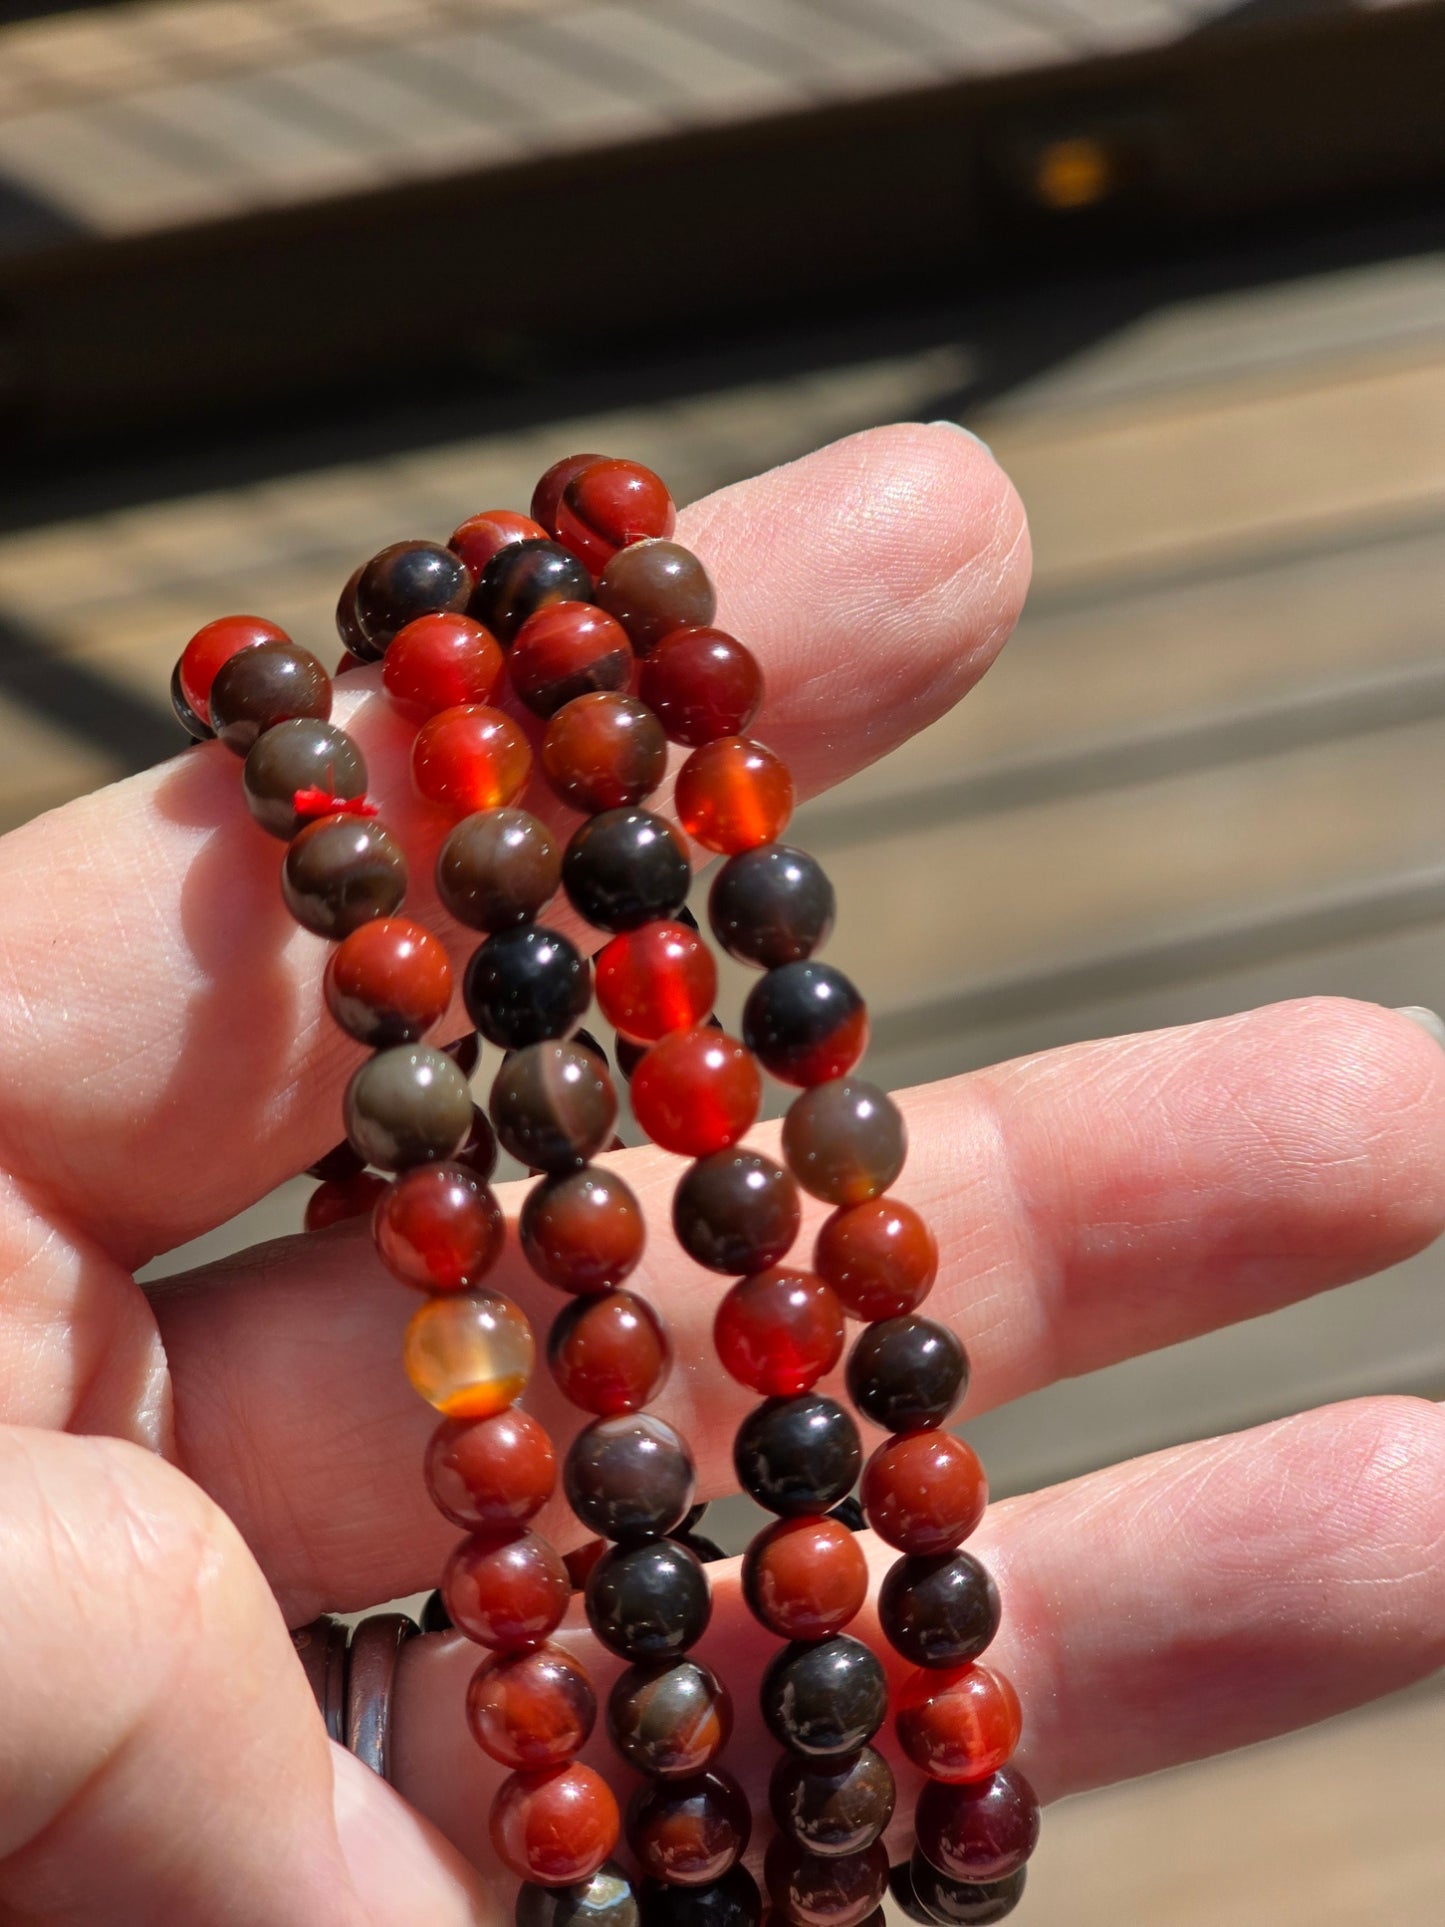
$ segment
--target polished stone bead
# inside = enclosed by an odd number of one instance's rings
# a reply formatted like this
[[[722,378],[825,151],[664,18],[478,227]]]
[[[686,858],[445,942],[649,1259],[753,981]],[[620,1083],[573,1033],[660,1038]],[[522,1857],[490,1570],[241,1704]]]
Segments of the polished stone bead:
[[[677,543],[660,538],[646,538],[618,551],[606,564],[596,584],[596,601],[622,624],[638,657],[645,657],[675,630],[710,625],[716,613],[716,592],[704,566],[696,556]]]
[[[500,647],[486,629],[463,614],[452,612],[423,616],[401,628],[389,646],[383,661],[382,681],[397,712],[418,723],[455,706],[492,705],[502,690],[506,666]]]
[[[439,1295],[427,1299],[411,1317],[403,1338],[403,1366],[414,1388],[444,1416],[461,1419],[486,1418],[507,1408],[524,1390],[533,1369],[535,1348],[530,1326],[515,1305],[500,1293],[484,1292]]]
[[[346,1180],[355,1177],[365,1170],[365,1161],[360,1157],[347,1140],[344,1139],[307,1167],[306,1175],[324,1181]]]
[[[640,1927],[641,1917],[638,1900],[624,1871],[609,1861],[585,1882],[560,1888],[524,1883],[516,1897],[515,1927]]]
[[[446,1518],[469,1532],[504,1535],[531,1519],[553,1497],[557,1476],[555,1452],[545,1429],[531,1415],[512,1407],[480,1420],[444,1419],[433,1432],[422,1464],[429,1497]]]
[[[615,932],[630,931],[661,920],[673,918],[686,901],[692,878],[691,864],[676,832],[666,820],[636,806],[605,811],[580,826],[569,843],[562,865],[562,884],[576,913],[595,928]]]
[[[512,807],[477,811],[456,824],[441,847],[435,868],[438,896],[451,915],[468,927],[492,933],[532,922],[555,895],[561,880],[561,851],[548,828],[532,814]]]
[[[542,1643],[553,1633],[566,1611],[572,1591],[562,1558],[547,1540],[526,1529],[502,1540],[493,1535],[474,1535],[459,1542],[443,1570],[442,1591],[454,1626],[474,1641],[500,1652],[525,1651]]]
[[[644,1248],[645,1224],[638,1200],[622,1178],[607,1167],[591,1166],[541,1182],[528,1192],[520,1215],[519,1231],[523,1250],[533,1270],[550,1285],[579,1294],[606,1293],[634,1271]]]
[[[630,1084],[633,1111],[639,1125],[658,1146],[694,1159],[724,1150],[744,1135],[756,1120],[761,1098],[761,1079],[755,1060],[739,1041],[708,1025],[670,1033],[651,1047],[633,1073]]]
[[[579,1167],[611,1142],[617,1115],[617,1098],[608,1074],[593,1052],[573,1042],[550,1040],[521,1047],[505,1059],[492,1086],[489,1109],[500,1144],[528,1168],[555,1173]]]
[[[411,750],[411,773],[416,794],[457,822],[473,813],[514,805],[525,789],[531,773],[532,753],[524,732],[510,716],[487,704],[462,704],[431,715],[419,728]]]
[[[734,1466],[742,1488],[761,1505],[783,1517],[796,1517],[824,1512],[847,1493],[857,1477],[862,1455],[857,1428],[848,1413],[832,1400],[812,1391],[789,1398],[772,1398],[755,1408],[739,1426],[734,1445]]]
[[[918,1847],[928,1863],[953,1881],[990,1882],[1006,1879],[1026,1862],[1036,1846],[1039,1832],[1039,1802],[1027,1778],[1014,1766],[1005,1766],[985,1780],[961,1784],[931,1780],[920,1794],[914,1815]]]
[[[564,489],[572,478],[588,467],[608,458],[597,452],[584,452],[559,459],[548,467],[536,484],[530,501],[530,517],[545,530],[550,530],[554,525]]]
[[[844,1634],[819,1642],[785,1646],[768,1665],[761,1682],[760,1702],[764,1720],[775,1739],[790,1751],[814,1759],[856,1754],[872,1739],[887,1714],[887,1681],[880,1661],[866,1645]]]
[[[572,470],[563,484],[548,526],[594,573],[600,573],[618,551],[639,540],[671,536],[677,516],[667,487],[654,472],[633,460],[599,457]]]
[[[882,1197],[834,1211],[819,1230],[814,1252],[814,1270],[833,1287],[849,1316],[868,1322],[904,1315],[923,1302],[935,1281],[939,1260],[938,1246],[929,1227],[913,1208],[892,1197]]]
[[[544,1646],[519,1653],[499,1655],[482,1663],[471,1677],[466,1698],[466,1717],[475,1740],[489,1756],[515,1771],[540,1771],[567,1763],[579,1752],[593,1730],[597,1712],[596,1696],[586,1672],[579,1662],[559,1646]]]
[[[790,1396],[806,1390],[833,1368],[841,1355],[844,1338],[843,1310],[829,1287],[810,1274],[786,1269],[775,1269],[741,1280],[723,1297],[714,1321],[714,1343],[721,1363],[734,1379],[768,1396]]]
[[[453,1060],[465,1078],[470,1079],[480,1063],[481,1051],[481,1041],[475,1031],[471,1030],[442,1047],[445,1054]]]
[[[862,1056],[868,1036],[867,1010],[855,986],[838,970],[812,959],[771,969],[754,986],[744,1003],[742,1030],[744,1040],[771,1075],[786,1083],[806,1087],[844,1076]]]
[[[277,625],[265,619],[248,615],[231,615],[208,622],[189,639],[176,665],[175,683],[189,711],[206,730],[212,730],[209,703],[212,687],[221,669],[240,652],[269,643],[290,644],[291,639]]]
[[[664,1325],[646,1301],[629,1292],[615,1291],[578,1298],[553,1321],[548,1343],[548,1362],[555,1381],[567,1399],[582,1410],[606,1417],[639,1411],[657,1397],[666,1381],[673,1357]]]
[[[909,1759],[933,1779],[948,1782],[972,1782],[988,1778],[1012,1757],[1021,1736],[1022,1714],[1017,1695],[1006,1677],[978,1664],[945,1671],[922,1669],[906,1679],[895,1700],[895,1727],[901,1747]]]
[[[984,1883],[953,1881],[931,1866],[916,1848],[908,1870],[911,1889],[922,1911],[909,1917],[927,1921],[934,1927],[990,1927],[1011,1915],[1022,1901],[1027,1874],[1025,1866],[1001,1880]]]
[[[583,1017],[590,1001],[590,975],[587,961],[566,937],[546,927],[528,924],[495,932],[475,951],[464,972],[463,993],[468,1013],[485,1039],[508,1050],[518,1050],[546,1040],[564,1038]]]
[[[413,540],[390,544],[363,566],[356,584],[354,609],[357,623],[373,654],[383,653],[399,630],[420,616],[445,611],[461,611],[474,590],[472,574],[458,556],[440,544]]]
[[[385,917],[360,924],[336,946],[328,959],[322,989],[328,1009],[338,1025],[350,1035],[375,1048],[419,1041],[450,1007],[453,991],[452,969],[444,945],[421,925],[403,917]]]
[[[868,1591],[868,1567],[857,1537],[836,1520],[825,1516],[784,1519],[754,1536],[744,1558],[742,1574],[744,1597],[755,1618],[768,1630],[786,1640],[807,1641],[827,1638],[842,1631],[860,1611]]]
[[[494,1192],[468,1169],[451,1161],[420,1165],[398,1176],[378,1201],[373,1217],[373,1238],[379,1256],[396,1277],[418,1290],[437,1292],[468,1290],[478,1285],[498,1261],[505,1238],[505,1222]]]
[[[299,718],[329,719],[332,701],[331,680],[322,664],[309,652],[288,640],[271,640],[240,650],[223,663],[212,682],[209,705],[210,725],[217,737],[235,753],[245,756],[262,733],[284,721]]]
[[[932,1668],[954,1668],[975,1659],[991,1644],[1000,1624],[1001,1608],[997,1587],[984,1566],[969,1553],[959,1551],[900,1559],[889,1569],[880,1588],[878,1604],[880,1626],[895,1649],[917,1666]]]
[[[615,1798],[605,1780],[594,1770],[576,1761],[538,1774],[514,1774],[504,1782],[493,1803],[489,1828],[492,1845],[503,1862],[523,1879],[550,1886],[566,1886],[589,1880],[614,1852],[620,1832],[620,1817]]]
[[[760,1927],[764,1905],[754,1878],[740,1862],[720,1879],[702,1886],[682,1888],[647,1880],[640,1887],[643,1927]]]
[[[816,860],[801,849],[779,843],[768,843],[732,856],[719,869],[710,888],[708,905],[711,928],[721,946],[736,960],[771,970],[808,959],[827,939],[833,928],[836,907],[833,886]]]
[[[658,1781],[638,1789],[629,1804],[626,1829],[628,1842],[647,1876],[681,1887],[706,1885],[717,1880],[741,1859],[751,1834],[752,1815],[746,1795],[730,1774],[710,1769],[685,1779]]]
[[[817,1084],[801,1093],[791,1104],[783,1122],[782,1141],[785,1158],[799,1183],[814,1196],[836,1206],[854,1205],[877,1197],[887,1190],[903,1169],[908,1144],[902,1115],[886,1092],[859,1077],[844,1077]]]
[[[466,612],[490,631],[505,648],[510,645],[526,621],[540,610],[565,601],[588,602],[592,596],[592,580],[586,568],[565,548],[551,540],[528,539],[501,547],[483,568]]]
[[[890,1870],[889,1885],[889,1897],[895,1909],[911,1922],[921,1923],[923,1927],[934,1927],[933,1916],[925,1909],[914,1888],[908,1861],[895,1864]]]
[[[766,746],[739,735],[716,738],[693,751],[677,774],[674,799],[679,821],[688,834],[708,850],[730,855],[773,842],[787,825],[794,803],[793,781],[785,764]]]
[[[726,1746],[733,1724],[731,1697],[714,1673],[689,1657],[661,1666],[631,1667],[616,1680],[608,1699],[607,1726],[614,1745],[626,1764],[654,1779],[677,1779],[700,1773]]]
[[[586,1528],[623,1545],[661,1537],[679,1527],[692,1504],[696,1483],[696,1469],[685,1442],[673,1428],[651,1413],[635,1412],[595,1420],[575,1436],[564,1463],[563,1486],[574,1513]],[[592,1307],[580,1305],[574,1309],[585,1312]]]
[[[343,674],[343,667],[353,661],[362,662],[373,661],[379,658],[381,651],[373,647],[361,628],[357,607],[357,595],[364,564],[353,571],[340,592],[335,610],[335,622],[337,633],[347,653],[343,665],[338,667],[336,674]]]
[[[447,543],[477,578],[500,549],[524,540],[549,540],[546,528],[529,516],[507,509],[491,509],[469,517],[452,532]]]
[[[181,666],[178,660],[172,671],[169,688],[170,700],[174,714],[192,740],[197,742],[214,739],[215,731],[197,715],[186,698],[181,679]]]
[[[370,1215],[377,1201],[387,1189],[387,1180],[374,1173],[362,1172],[349,1178],[326,1181],[320,1184],[307,1201],[304,1216],[304,1229],[309,1232],[323,1230],[334,1224]]]
[[[401,1171],[415,1164],[450,1158],[466,1139],[472,1122],[472,1100],[467,1082],[454,1062],[442,1052],[420,1044],[400,1045],[377,1053],[357,1070],[347,1087],[342,1106],[348,1139],[364,1162],[384,1170]]]
[[[520,701],[535,714],[548,719],[575,699],[597,691],[625,691],[631,681],[635,661],[624,629],[611,617],[588,602],[558,602],[536,612],[517,630],[507,660],[512,687]]]
[[[717,967],[711,952],[700,936],[679,921],[653,922],[617,935],[595,957],[596,998],[603,1013],[618,1031],[641,1042],[655,1042],[674,1030],[695,1028],[707,1019],[717,993]]]
[[[987,1504],[987,1480],[977,1456],[966,1442],[948,1433],[926,1430],[898,1435],[875,1450],[863,1472],[861,1494],[870,1527],[889,1544],[908,1554],[930,1554],[950,1551],[968,1537],[981,1520]]]
[[[741,736],[755,720],[763,699],[763,671],[750,650],[725,632],[710,627],[685,629],[666,636],[646,657],[639,680],[639,695],[651,707],[670,740],[696,748],[721,738]]]
[[[736,1277],[764,1272],[783,1258],[794,1243],[801,1221],[801,1208],[795,1183],[783,1168],[764,1155],[734,1147],[699,1160],[681,1177],[674,1194],[672,1213],[674,1231],[684,1250],[701,1266]]]
[[[855,1854],[866,1850],[882,1837],[892,1817],[896,1796],[893,1774],[882,1754],[866,1745],[859,1753],[836,1760],[813,1761],[788,1753],[779,1760],[770,1780],[769,1801],[774,1818],[784,1834],[815,1855],[823,1856]]]
[[[660,724],[647,705],[624,693],[602,691],[578,696],[557,710],[548,724],[541,751],[542,767],[555,793],[571,807],[592,815],[638,805],[657,788],[666,771],[667,741]]]
[[[769,1845],[765,1862],[765,1881],[776,1917],[790,1927],[860,1927],[877,1907],[887,1889],[889,1869],[887,1851],[879,1841],[857,1853],[820,1856],[793,1840],[778,1835]]]
[[[288,842],[315,819],[316,811],[297,809],[296,794],[309,792],[345,801],[364,797],[367,786],[367,768],[360,750],[345,732],[326,720],[299,718],[277,724],[259,737],[247,755],[242,774],[243,796],[254,819],[271,834]]]
[[[635,1663],[669,1660],[687,1651],[705,1632],[711,1613],[710,1589],[701,1564],[692,1553],[674,1541],[664,1539],[608,1550],[588,1577],[585,1596],[588,1621],[604,1646]]]
[[[942,1425],[965,1395],[970,1369],[963,1345],[949,1328],[913,1313],[868,1325],[854,1342],[847,1364],[847,1385],[852,1402],[864,1416],[891,1432],[913,1431]]]
[[[373,919],[390,918],[402,905],[408,884],[408,868],[401,846],[379,820],[347,815],[327,815],[307,824],[289,844],[281,870],[281,888],[284,901],[296,920],[315,934],[337,942]]]

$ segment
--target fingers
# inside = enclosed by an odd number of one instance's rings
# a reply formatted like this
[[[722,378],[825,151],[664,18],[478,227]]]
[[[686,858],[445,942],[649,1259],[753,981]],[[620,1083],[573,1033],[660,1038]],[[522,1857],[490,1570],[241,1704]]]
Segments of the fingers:
[[[964,1336],[975,1366],[966,1415],[1034,1387],[1273,1307],[1382,1267],[1427,1243],[1445,1223],[1445,1054],[1413,1024],[1372,1006],[1312,1001],[1173,1032],[1072,1048],[903,1095],[913,1149],[899,1188],[935,1225],[944,1261],[929,1309]],[[320,1238],[291,1240],[169,1284],[155,1305],[174,1377],[180,1459],[240,1525],[295,1623],[326,1607],[362,1606],[430,1584],[452,1536],[425,1499],[417,1466],[433,1417],[406,1385],[398,1364],[401,1331],[415,1300],[379,1269],[363,1228],[343,1227]],[[668,1321],[677,1363],[657,1407],[692,1443],[704,1495],[734,1489],[730,1437],[752,1400],[713,1360],[711,1324],[724,1284],[683,1258],[664,1231],[680,1161],[642,1151],[622,1158],[654,1233],[636,1284]],[[523,1303],[540,1335],[565,1301],[536,1281],[512,1246],[494,1279]],[[578,1425],[541,1370],[527,1397],[561,1444]],[[559,1503],[544,1523],[566,1544],[580,1532]],[[806,1225],[795,1254],[806,1265],[813,1235]]]
[[[0,1602],[0,1689],[7,1712],[0,1747],[0,1917],[68,1926],[153,1927],[157,1921],[205,1921],[208,1927],[405,1927],[421,1917],[452,1927],[500,1919],[482,1904],[480,1885],[425,1823],[408,1814],[388,1787],[331,1748],[274,1601],[233,1528],[193,1485],[154,1456],[118,1442],[10,1429],[0,1434],[0,1527],[6,1583]],[[381,1883],[373,1864],[378,1838],[390,1847],[394,1872]]]
[[[1045,1800],[1239,1746],[1324,1718],[1421,1678],[1445,1660],[1445,1415],[1422,1402],[1378,1399],[1329,1408],[1223,1440],[1177,1449],[992,1509],[970,1546],[996,1574],[1005,1606],[1002,1630],[983,1662],[1004,1671],[1017,1687],[1026,1716],[1019,1762]],[[467,1678],[482,1655],[454,1633],[412,1643],[403,1659],[398,1709],[398,1784],[468,1856],[489,1867],[483,1820],[488,1792],[501,1773],[472,1743],[460,1712]],[[776,1748],[755,1711],[757,1680],[778,1644],[747,1620],[735,1561],[713,1567],[715,1618],[695,1653],[732,1687],[738,1724],[723,1763],[746,1784],[760,1813]],[[902,1759],[887,1725],[875,1743],[891,1757],[900,1799],[889,1842],[893,1860],[906,1856],[921,1775]],[[601,1696],[619,1668],[582,1627],[568,1634],[595,1670]],[[619,1777],[603,1736],[595,1736],[585,1757]],[[868,1538],[875,1585],[896,1555]],[[850,1630],[885,1652],[875,1621],[862,1616]],[[759,1863],[769,1828],[761,1823],[748,1857]],[[909,1668],[891,1659],[895,1686]]]
[[[0,938],[0,1082],[8,1094],[0,1124],[0,1165],[45,1199],[48,1216],[132,1266],[230,1215],[336,1141],[341,1083],[362,1052],[336,1033],[319,999],[326,944],[292,925],[277,892],[280,846],[251,823],[240,797],[237,762],[223,747],[208,745],[19,830],[0,847],[0,882],[9,911]],[[763,660],[772,692],[761,725],[808,790],[839,780],[945,710],[981,672],[1018,614],[1029,567],[1022,511],[1006,480],[981,447],[952,429],[911,427],[864,434],[701,505],[682,519],[682,539],[695,539],[720,584],[720,619],[736,625]],[[364,745],[374,793],[409,854],[413,913],[437,920],[428,880],[442,825],[412,797],[406,761],[413,731],[388,709],[374,669],[346,679],[336,689],[336,716]]]

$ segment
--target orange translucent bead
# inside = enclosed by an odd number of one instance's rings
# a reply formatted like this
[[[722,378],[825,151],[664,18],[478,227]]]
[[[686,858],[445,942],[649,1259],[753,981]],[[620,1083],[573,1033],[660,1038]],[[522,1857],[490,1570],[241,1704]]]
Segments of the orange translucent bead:
[[[511,805],[522,794],[531,773],[531,750],[519,726],[501,711],[479,703],[445,709],[421,725],[412,749],[412,776],[417,793],[458,820],[472,813]]]
[[[697,748],[679,770],[675,788],[675,805],[682,827],[705,848],[730,855],[775,841],[791,817],[794,800],[793,782],[784,762],[763,745],[742,737],[725,737]]]
[[[535,1347],[530,1327],[517,1306],[500,1294],[482,1291],[432,1297],[422,1304],[409,1321],[403,1341],[403,1362],[408,1378],[424,1399],[449,1418],[485,1418],[510,1406],[525,1387],[533,1369]]]
[[[603,1013],[619,1032],[640,1042],[655,1042],[674,1030],[695,1028],[710,1013],[717,991],[717,968],[712,954],[698,933],[677,922],[659,921],[616,935],[595,960],[595,989]]]
[[[968,1665],[956,1670],[919,1669],[904,1684],[896,1699],[895,1725],[901,1747],[911,1761],[934,1779],[954,1784],[986,1780],[1010,1759],[1019,1742],[1023,1718],[1017,1695],[1008,1678],[980,1665]]]

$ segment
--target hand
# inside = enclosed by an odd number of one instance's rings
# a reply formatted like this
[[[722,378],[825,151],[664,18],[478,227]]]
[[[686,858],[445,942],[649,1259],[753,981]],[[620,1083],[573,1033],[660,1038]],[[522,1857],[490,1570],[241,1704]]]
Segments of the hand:
[[[425,1499],[418,1465],[433,1419],[401,1376],[399,1336],[415,1300],[374,1262],[364,1225],[284,1240],[142,1292],[133,1269],[240,1210],[336,1141],[341,1086],[359,1051],[331,1028],[318,991],[325,946],[290,923],[277,891],[278,848],[246,816],[234,757],[212,744],[19,830],[0,845],[0,1547],[0,1917],[51,1922],[357,1927],[504,1920],[510,1891],[484,1846],[492,1766],[466,1736],[460,1700],[478,1652],[454,1635],[407,1647],[396,1694],[398,1778],[416,1809],[325,1739],[285,1626],[430,1586],[455,1535]],[[1362,1277],[1424,1246],[1445,1224],[1445,1054],[1413,1024],[1372,1006],[1313,1001],[1171,1032],[1074,1047],[906,1094],[913,1153],[899,1190],[930,1216],[945,1256],[931,1311],[955,1322],[975,1361],[971,1415],[1041,1385]],[[994,1508],[974,1543],[1000,1579],[1006,1620],[994,1653],[1023,1696],[1026,1770],[1048,1797],[1244,1743],[1387,1692],[1440,1664],[1445,1425],[1429,1404],[1375,1398],[1163,1454]],[[1021,506],[984,451],[948,429],[897,428],[859,437],[690,509],[680,529],[718,576],[723,618],[763,655],[770,680],[764,730],[812,794],[882,754],[962,697],[1014,625],[1029,569]],[[667,1316],[680,1362],[660,1407],[693,1442],[705,1493],[730,1487],[729,1435],[749,1397],[707,1360],[714,1292],[667,1244],[672,1159],[641,1149],[619,1158],[657,1230],[638,1285]],[[366,671],[337,687],[337,717],[362,740],[388,818],[404,837],[421,903],[438,832],[409,797],[406,730]],[[734,1565],[714,1567],[715,1622],[700,1652],[734,1684],[740,1726],[727,1760],[759,1801],[774,1751],[759,1735],[750,1692],[768,1642],[745,1619]],[[497,1279],[543,1327],[557,1304],[509,1250]],[[573,1425],[541,1372],[530,1395],[559,1440]],[[895,1849],[905,1850],[916,1775],[902,1771]],[[559,1502],[540,1524],[564,1544],[580,1536]]]

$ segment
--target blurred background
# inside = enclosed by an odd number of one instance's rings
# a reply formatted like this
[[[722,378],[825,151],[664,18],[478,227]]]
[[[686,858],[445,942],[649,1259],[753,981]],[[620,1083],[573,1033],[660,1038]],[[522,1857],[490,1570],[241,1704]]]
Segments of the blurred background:
[[[836,876],[842,913],[831,955],[863,984],[877,1015],[873,1075],[898,1085],[1074,1039],[1190,1020],[1309,991],[1445,1009],[1445,851],[1438,828],[1445,733],[1445,113],[1445,5],[1293,0],[169,0],[169,4],[0,6],[0,828],[178,749],[165,683],[184,638],[217,612],[258,608],[325,655],[337,587],[359,559],[398,535],[444,534],[468,511],[526,500],[539,470],[575,446],[617,449],[656,465],[684,500],[857,428],[898,417],[959,419],[989,441],[1028,503],[1038,564],[1029,611],[997,671],[956,716],[800,816],[798,836]],[[1245,1917],[1277,1927],[1419,1927],[1445,1919],[1436,1799],[1443,1704],[1431,1687],[1298,1738],[1067,1804],[1054,1815],[1025,1913],[1037,1927],[1192,1927]],[[1041,1394],[968,1428],[1003,1493],[1357,1391],[1445,1392],[1436,1253],[1376,1282]],[[203,1249],[298,1226],[302,1192],[291,1186]]]

